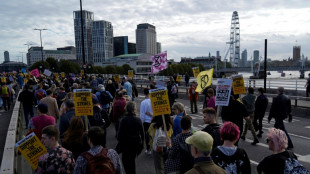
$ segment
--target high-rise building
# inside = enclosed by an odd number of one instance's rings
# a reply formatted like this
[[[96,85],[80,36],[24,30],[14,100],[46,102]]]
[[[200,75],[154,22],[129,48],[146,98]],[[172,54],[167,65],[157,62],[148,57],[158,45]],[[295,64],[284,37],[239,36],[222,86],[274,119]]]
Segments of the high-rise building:
[[[136,45],[137,44],[133,43],[128,42],[128,54],[136,54]]]
[[[82,11],[83,17],[83,25],[84,41],[85,61],[85,63],[89,63],[93,64],[92,45],[92,23],[94,19],[94,15],[93,12],[92,12],[84,10]],[[74,22],[75,41],[76,49],[76,54],[78,62],[81,64],[83,63],[82,50],[82,39],[81,34],[82,36],[81,23],[81,15],[80,11],[75,11],[73,12]]]
[[[253,64],[256,64],[254,63],[259,62],[259,50],[254,50],[253,55],[254,59],[253,60]]]
[[[139,53],[143,53],[156,54],[157,52],[157,46],[156,41],[157,43],[156,34],[156,30],[155,26],[151,25],[147,23],[145,23],[137,25],[136,34],[136,52]]]
[[[159,42],[156,43],[157,47],[157,53],[161,53],[162,52],[161,47],[161,43]]]
[[[128,40],[128,36],[117,36],[119,37],[115,37],[113,38],[114,42],[114,55],[115,57],[119,55],[128,54],[128,44],[129,46]]]
[[[242,56],[241,67],[246,67],[247,61],[247,51],[245,48],[244,52],[243,50],[241,56]]]
[[[220,56],[220,51],[216,51],[216,57],[219,58]]]
[[[93,64],[97,66],[98,66],[102,65],[102,61],[103,62],[109,58],[112,58],[114,53],[113,46],[113,27],[111,23],[112,22],[101,20],[99,21],[93,21],[92,24],[92,44]]]
[[[295,61],[296,60],[300,60],[301,54],[301,47],[299,46],[294,46],[293,49],[293,60]]]
[[[4,62],[9,62],[10,61],[9,52],[8,51],[4,51]]]

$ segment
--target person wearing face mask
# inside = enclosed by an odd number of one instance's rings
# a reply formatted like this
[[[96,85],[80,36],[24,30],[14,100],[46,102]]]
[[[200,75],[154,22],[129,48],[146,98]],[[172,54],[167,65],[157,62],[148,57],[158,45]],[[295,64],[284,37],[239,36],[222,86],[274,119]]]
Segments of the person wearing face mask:
[[[35,116],[34,115],[33,107],[35,104],[35,99],[32,91],[32,87],[28,84],[27,83],[24,87],[23,91],[20,94],[17,101],[22,102],[24,114],[26,124],[26,128],[28,128],[29,124],[29,113],[31,118]]]

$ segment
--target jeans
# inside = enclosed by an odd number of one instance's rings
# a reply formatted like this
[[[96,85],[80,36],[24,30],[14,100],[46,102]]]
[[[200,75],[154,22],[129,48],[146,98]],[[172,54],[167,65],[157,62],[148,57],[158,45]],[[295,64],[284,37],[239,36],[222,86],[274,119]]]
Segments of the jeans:
[[[192,99],[191,101],[190,99],[191,110],[192,114],[195,109],[195,112],[197,112],[197,101],[194,99]],[[194,96],[192,97],[194,98]],[[193,107],[194,104],[194,108]]]
[[[29,113],[31,118],[35,116],[34,115],[33,107],[24,107],[26,106],[23,107],[25,120],[26,124],[26,128],[28,128],[29,124]]]
[[[150,144],[149,146],[150,137],[148,133],[148,130],[151,124],[151,123],[144,122],[143,124],[145,135],[145,139],[146,149],[149,150],[150,150]]]
[[[254,113],[250,113],[252,114],[248,114],[250,115],[250,119],[248,121],[247,119],[245,125],[244,130],[242,136],[243,137],[245,137],[247,133],[248,129],[249,131],[250,129],[254,139],[257,139],[257,136],[253,126],[252,122],[254,118]]]
[[[255,117],[254,118],[253,125],[255,130],[261,132],[262,132],[262,121],[264,117],[264,114],[259,114],[261,115],[257,114],[253,116]]]
[[[288,139],[288,147],[291,148],[293,147],[293,144],[289,135],[285,128],[285,126],[283,120],[279,119],[276,119],[275,122],[274,127],[283,131],[284,131]]]
[[[3,104],[5,111],[10,110],[10,98],[8,97],[2,97],[3,103]]]

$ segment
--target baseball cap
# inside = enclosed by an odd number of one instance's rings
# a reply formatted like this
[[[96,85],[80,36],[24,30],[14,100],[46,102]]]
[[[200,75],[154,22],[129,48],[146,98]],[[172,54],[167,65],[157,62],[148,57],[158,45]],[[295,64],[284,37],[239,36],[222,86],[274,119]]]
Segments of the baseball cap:
[[[195,146],[198,149],[203,152],[210,152],[212,148],[213,143],[213,139],[211,135],[203,131],[197,131],[191,136],[187,138],[186,138],[185,142],[188,144]]]
[[[103,89],[104,90],[105,90],[104,85],[100,84],[99,84],[97,88],[99,90]]]

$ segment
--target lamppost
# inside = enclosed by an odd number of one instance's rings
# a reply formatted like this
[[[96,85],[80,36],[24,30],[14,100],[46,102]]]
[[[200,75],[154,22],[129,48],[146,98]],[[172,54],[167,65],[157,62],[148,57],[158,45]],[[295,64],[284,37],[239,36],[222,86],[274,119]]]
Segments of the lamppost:
[[[43,71],[43,49],[42,42],[41,31],[46,30],[48,29],[39,29],[35,28],[34,30],[36,30],[40,31],[40,35],[41,49],[42,63],[41,71],[42,69]]]
[[[27,45],[28,46],[28,50],[29,50],[29,46],[34,44],[27,44],[29,43],[23,45]],[[41,44],[41,46],[42,46],[42,45]]]
[[[22,64],[23,62],[23,54],[26,52],[18,52],[22,54]]]

